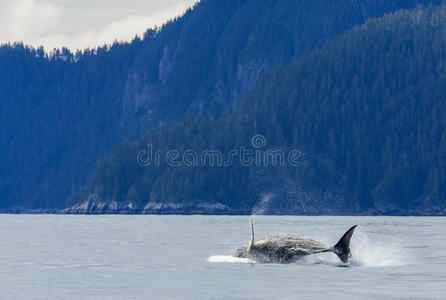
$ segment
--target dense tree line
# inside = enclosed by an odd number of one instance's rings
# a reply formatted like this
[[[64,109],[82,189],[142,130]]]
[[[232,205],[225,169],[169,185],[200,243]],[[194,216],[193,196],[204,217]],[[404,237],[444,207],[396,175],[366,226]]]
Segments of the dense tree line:
[[[123,93],[125,80],[125,70],[129,68],[131,55],[140,45],[139,40],[125,47],[116,45],[110,49],[97,49],[99,54],[81,54],[73,64],[74,56],[70,56],[69,52],[53,53],[50,57],[40,50],[31,49],[18,44],[13,47],[4,46],[0,50],[0,59],[2,67],[0,82],[1,107],[0,111],[1,169],[1,180],[0,185],[2,206],[11,206],[52,207],[60,205],[72,187],[77,188],[84,182],[83,175],[94,168],[96,161],[108,152],[108,148],[117,143],[128,133],[119,122],[122,109],[119,100]]]
[[[162,27],[147,31],[142,39],[136,38],[130,43],[121,43],[72,53],[66,49],[45,52],[43,48],[33,49],[19,43],[0,46],[0,208],[22,207],[27,208],[43,208],[64,207],[69,194],[71,203],[101,158],[109,154],[126,139],[134,140],[147,130],[190,115],[207,115],[220,116],[232,111],[256,85],[258,80],[276,66],[282,66],[318,48],[330,39],[367,20],[401,8],[413,8],[416,4],[437,3],[441,0],[414,0],[338,1],[316,0],[307,1],[237,0],[226,1],[203,0],[183,16],[172,20]]]
[[[270,212],[327,212],[381,210],[405,210],[446,206],[446,44],[446,5],[399,12],[370,21],[329,42],[322,48],[264,77],[237,110],[218,119],[208,118],[189,118],[177,124],[150,131],[139,141],[126,143],[112,157],[101,164],[80,197],[81,202],[94,194],[105,201],[131,202],[143,208],[147,203],[221,203],[235,209],[255,207],[263,197],[272,198],[266,205]],[[226,167],[199,166],[195,167],[171,167],[164,163],[143,167],[137,161],[137,153],[150,144],[158,150],[177,149],[180,153],[190,148],[199,153],[205,149],[219,149],[225,153],[242,145],[251,146],[251,137],[256,134],[263,134],[268,142],[265,149],[301,149],[300,167],[246,166],[236,163]]]

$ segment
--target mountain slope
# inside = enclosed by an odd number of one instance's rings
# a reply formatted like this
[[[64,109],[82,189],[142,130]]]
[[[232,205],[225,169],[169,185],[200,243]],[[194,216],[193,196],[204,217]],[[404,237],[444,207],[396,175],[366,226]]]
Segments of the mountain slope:
[[[130,210],[163,211],[195,209],[249,211],[254,208],[274,213],[323,213],[368,212],[404,213],[426,210],[433,212],[446,208],[446,120],[446,41],[446,5],[403,11],[368,22],[331,41],[322,48],[262,79],[258,86],[235,112],[218,120],[210,118],[194,118],[149,132],[145,138],[137,142],[126,144],[108,160],[99,166],[80,198],[82,204],[72,210],[79,212],[95,212],[114,211],[110,204]],[[151,145],[154,151],[174,149],[183,155],[188,148],[200,154],[206,149],[218,149],[227,154],[243,145],[255,151],[251,144],[251,137],[259,133],[266,137],[267,145],[260,150],[279,149],[285,152],[299,148],[298,166],[245,165],[237,161],[225,167],[218,167],[207,164],[190,167],[183,164],[171,167],[162,159],[160,164],[141,165],[136,155]]]
[[[431,2],[427,0],[410,0],[338,1],[316,0],[307,1],[237,0],[225,1],[203,0],[183,16],[170,22],[158,30],[148,30],[143,40],[135,39],[131,44],[120,44],[75,54],[62,50],[47,58],[42,50],[28,49],[19,44],[0,47],[0,139],[1,143],[0,188],[0,208],[46,208],[65,207],[68,195],[75,195],[94,169],[98,161],[113,150],[126,139],[135,139],[146,130],[189,115],[200,114],[220,115],[233,110],[263,75],[276,66],[287,64],[293,59],[314,50],[327,41],[369,18],[400,9]]]
[[[72,188],[79,188],[84,181],[83,177],[94,168],[96,161],[110,151],[112,145],[119,143],[130,132],[119,121],[123,111],[120,99],[123,94],[126,71],[130,66],[132,56],[139,46],[140,42],[136,41],[130,45],[115,45],[110,52],[100,48],[97,55],[87,53],[77,57],[78,61],[74,63],[70,62],[72,54],[66,51],[48,59],[42,50],[32,50],[16,44],[14,48],[6,46],[0,48],[0,116],[1,166],[0,164],[0,207],[61,207]]]
[[[399,9],[412,8],[417,4],[436,3],[441,1],[406,1],[388,1],[383,0],[365,1],[357,1],[345,0],[337,1],[315,0],[311,1],[265,0],[246,0],[244,1],[203,1],[183,17],[164,29],[155,39],[164,41],[143,49],[138,56],[134,67],[131,72],[127,90],[129,99],[138,99],[138,101],[131,100],[133,111],[139,111],[144,117],[149,113],[149,118],[143,118],[143,122],[151,121],[156,123],[160,120],[175,119],[187,113],[210,113],[216,115],[231,111],[246,94],[255,87],[257,80],[274,66],[283,65],[321,46],[327,41],[351,28],[355,25],[364,23],[367,19],[381,16]]]

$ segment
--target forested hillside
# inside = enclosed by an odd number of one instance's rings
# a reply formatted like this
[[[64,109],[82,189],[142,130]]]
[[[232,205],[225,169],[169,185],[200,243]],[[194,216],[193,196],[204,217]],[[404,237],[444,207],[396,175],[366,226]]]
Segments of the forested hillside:
[[[171,209],[203,208],[210,207],[224,211],[260,209],[272,213],[350,213],[367,212],[402,213],[412,211],[438,211],[446,207],[446,42],[446,5],[402,11],[370,21],[327,43],[321,50],[317,50],[263,78],[255,89],[235,112],[219,119],[207,118],[191,118],[177,124],[150,131],[139,141],[125,144],[108,160],[101,164],[80,197],[80,204],[74,210],[105,211],[117,205],[129,210],[164,211]],[[204,149],[220,149],[224,154],[243,145],[252,148],[251,139],[256,134],[264,135],[268,144],[260,150],[279,149],[285,152],[291,149],[299,149],[298,166],[244,165],[238,161],[225,167],[205,165],[191,166],[170,166],[165,162],[143,166],[137,159],[138,154],[149,145],[153,145],[153,151],[174,149],[183,154],[187,148],[201,154]]]
[[[171,21],[161,28],[148,30],[142,39],[74,54],[65,49],[46,54],[43,49],[30,49],[20,44],[0,46],[0,208],[62,208],[75,199],[99,161],[114,150],[127,139],[134,140],[147,130],[193,115],[217,117],[234,110],[255,86],[261,77],[275,67],[282,66],[318,48],[326,42],[370,18],[377,17],[401,8],[412,8],[417,5],[441,1],[417,0],[342,0],[338,1],[316,0],[307,1],[239,0],[224,1],[214,0],[203,0],[183,16]]]

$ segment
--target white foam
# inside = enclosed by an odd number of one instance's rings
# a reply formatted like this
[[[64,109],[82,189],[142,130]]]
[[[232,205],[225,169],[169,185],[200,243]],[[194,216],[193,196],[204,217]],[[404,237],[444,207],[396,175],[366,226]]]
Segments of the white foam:
[[[207,260],[208,262],[219,263],[256,263],[255,261],[245,258],[238,258],[233,256],[227,255],[211,255]]]
[[[355,234],[351,244],[352,258],[352,264],[356,265],[372,267],[382,267],[399,266],[407,264],[410,254],[397,242],[370,240],[367,235],[358,230]]]
[[[337,266],[341,266],[345,265],[345,264],[341,262],[337,256],[333,253],[325,253],[321,254],[317,254],[313,255],[305,256],[295,262],[298,264],[308,265],[317,264],[321,264]]]
[[[324,264],[338,266],[348,266],[346,265],[365,267],[389,267],[406,265],[410,261],[411,256],[398,241],[386,241],[371,239],[358,228],[353,235],[351,242],[351,247],[352,257],[351,264],[345,264],[339,261],[339,259],[334,253],[328,253],[306,256],[296,262],[299,264]]]

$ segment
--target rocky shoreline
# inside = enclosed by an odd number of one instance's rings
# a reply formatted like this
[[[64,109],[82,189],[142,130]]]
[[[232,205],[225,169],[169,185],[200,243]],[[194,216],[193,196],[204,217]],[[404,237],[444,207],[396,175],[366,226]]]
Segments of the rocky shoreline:
[[[84,209],[80,208],[54,209],[26,209],[22,208],[4,209],[0,210],[0,214],[46,214],[69,215],[226,215],[231,216],[238,215],[242,216],[254,214],[249,210],[224,208],[220,209],[213,207],[188,206],[170,207],[163,206],[155,208],[148,208],[138,209],[127,207],[112,208],[107,206],[102,207],[92,207]],[[446,216],[446,209],[432,208],[431,209],[409,210],[371,210],[359,212],[344,212],[340,211],[334,212],[295,212],[263,213],[260,215],[270,215],[283,216],[287,215],[294,216],[406,216],[423,217]]]

